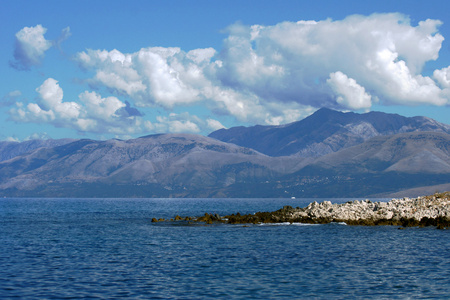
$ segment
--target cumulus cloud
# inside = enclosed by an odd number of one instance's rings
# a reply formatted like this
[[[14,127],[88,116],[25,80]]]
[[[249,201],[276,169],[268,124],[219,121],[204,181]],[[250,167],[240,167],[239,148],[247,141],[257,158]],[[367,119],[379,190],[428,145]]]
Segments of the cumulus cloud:
[[[280,101],[293,101],[317,107],[326,106],[347,108],[349,96],[345,97],[337,92],[336,85],[330,87],[328,79],[336,74],[343,74],[357,82],[359,86],[380,98],[387,104],[437,104],[448,103],[448,99],[443,99],[438,88],[433,80],[420,74],[424,64],[428,61],[437,59],[443,38],[437,31],[440,21],[428,20],[421,22],[415,27],[411,25],[409,19],[399,14],[376,14],[369,16],[352,16],[340,21],[327,20],[318,22],[314,21],[285,22],[272,26],[256,26],[231,28],[223,56],[224,62],[222,81],[229,80],[233,86],[249,88],[261,98],[268,94]],[[365,97],[364,107],[369,107],[369,98]],[[356,94],[360,93],[361,89],[352,89]]]
[[[433,74],[434,79],[444,88],[450,88],[450,66],[439,70],[435,70]]]
[[[118,50],[87,50],[77,54],[77,60],[82,68],[95,71],[90,83],[98,88],[105,87],[129,98],[139,107],[162,107],[168,109],[178,106],[203,103],[214,113],[220,115],[230,115],[241,121],[271,124],[280,124],[293,121],[323,106],[339,109],[369,110],[375,100],[387,105],[415,105],[419,104],[448,105],[450,97],[449,69],[436,70],[433,77],[423,76],[422,70],[426,62],[437,59],[444,37],[437,31],[442,22],[435,20],[424,20],[413,26],[407,16],[394,14],[355,15],[339,20],[284,22],[271,26],[234,24],[227,29],[228,35],[220,51],[210,48],[193,50],[186,52],[178,48],[144,48],[134,53],[123,53]]]
[[[60,48],[60,44],[70,36],[70,28],[68,27],[63,30],[60,37],[56,41],[47,40],[44,36],[47,31],[47,29],[40,24],[33,27],[25,27],[16,33],[15,38],[14,57],[14,61],[10,62],[10,66],[19,70],[28,70],[32,67],[40,64],[45,55],[45,52],[53,46]]]
[[[14,55],[15,61],[10,65],[17,69],[23,69],[27,70],[32,66],[40,64],[41,60],[44,56],[45,51],[46,51],[52,46],[52,42],[45,39],[44,35],[46,32],[48,30],[41,25],[37,25],[34,27],[25,27],[15,34],[15,44]]]
[[[201,67],[203,63],[208,63],[210,57],[215,51],[211,49],[198,49],[192,52],[184,53],[178,48],[169,48],[156,47],[141,49],[138,53],[124,54],[117,50],[108,51],[88,50],[77,55],[77,59],[83,68],[96,70],[94,82],[115,90],[119,93],[132,97],[138,106],[147,106],[152,103],[169,108],[179,105],[189,104],[199,100],[198,89],[205,85]]]
[[[175,108],[197,105],[205,106],[216,116],[232,116],[242,122],[278,125],[298,120],[321,107],[349,110],[369,110],[375,101],[388,105],[450,105],[450,67],[435,70],[432,76],[421,74],[426,62],[438,59],[444,37],[437,31],[442,22],[435,20],[426,20],[413,24],[404,14],[355,15],[339,20],[284,22],[271,26],[234,24],[227,29],[227,36],[220,50],[209,48],[186,51],[176,47],[157,47],[143,48],[133,53],[123,53],[118,50],[86,50],[75,55],[81,69],[92,71],[94,75],[87,81],[96,92],[86,91],[70,101],[65,100],[62,88],[55,79],[49,78],[36,90],[39,96],[35,103],[16,102],[21,96],[19,90],[2,97],[2,105],[18,104],[11,112],[13,119],[28,122],[46,122],[83,131],[120,134],[133,134],[146,131],[161,132],[199,132],[224,128],[220,122],[212,118],[206,120],[184,113],[153,117],[152,121],[144,120],[144,114],[139,109],[163,108],[170,112]],[[12,65],[19,69],[26,69],[39,64],[50,47],[57,47],[70,36],[70,27],[63,29],[60,37],[53,41],[45,39],[46,27],[38,26],[22,28],[16,35],[15,61]],[[101,95],[105,90],[115,96],[105,97]]]
[[[360,86],[354,79],[348,77],[344,74],[339,71],[330,74],[330,78],[326,80],[328,84],[336,95],[337,95],[336,102],[345,107],[356,110],[361,109],[367,109],[371,107],[371,96],[365,91],[364,87]]]
[[[145,115],[132,106],[129,102],[120,100],[116,97],[102,97],[98,92],[88,91],[81,93],[75,101],[64,101],[64,93],[57,80],[48,77],[36,90],[39,96],[37,102],[26,103],[16,102],[16,107],[9,111],[12,120],[19,122],[38,123],[45,123],[60,127],[71,128],[84,133],[110,134],[123,137],[137,134],[179,132],[199,133],[203,130],[209,130],[221,126],[219,121],[212,119],[205,121],[194,115],[187,113],[172,113],[167,116],[157,115],[155,123],[141,118]],[[13,94],[19,94],[16,90]]]
[[[179,133],[183,132],[190,133],[198,133],[202,130],[199,128],[204,125],[202,120],[196,116],[192,116],[186,112],[181,114],[171,113],[167,116],[156,116],[156,122],[145,121],[144,125],[147,130],[152,132],[161,133],[168,133],[166,132]]]
[[[282,115],[282,111],[273,105],[270,111],[260,103],[260,98],[251,91],[241,91],[222,83],[217,75],[217,69],[223,65],[220,60],[212,60],[216,53],[213,48],[197,49],[185,53],[179,48],[167,48],[155,47],[153,48],[144,48],[135,53],[125,54],[115,49],[111,51],[99,50],[88,50],[77,54],[77,60],[83,69],[91,69],[96,71],[95,77],[91,79],[90,84],[97,88],[102,86],[115,91],[119,95],[125,95],[131,98],[138,107],[148,107],[157,106],[170,109],[176,106],[187,105],[202,102],[215,113],[221,115],[232,115],[239,120],[257,122],[265,118],[269,115]],[[293,107],[300,108],[294,102]]]
[[[130,131],[129,123],[137,121],[132,117],[121,118],[117,113],[121,108],[127,107],[127,105],[114,97],[103,98],[95,92],[85,92],[79,95],[78,101],[63,101],[63,90],[59,85],[58,81],[52,78],[48,78],[41,86],[36,89],[39,95],[39,101],[36,103],[17,103],[17,107],[11,110],[10,114],[13,120],[22,122],[49,123],[59,127],[66,127],[75,129],[79,131],[84,131],[102,133],[107,132],[119,134]]]

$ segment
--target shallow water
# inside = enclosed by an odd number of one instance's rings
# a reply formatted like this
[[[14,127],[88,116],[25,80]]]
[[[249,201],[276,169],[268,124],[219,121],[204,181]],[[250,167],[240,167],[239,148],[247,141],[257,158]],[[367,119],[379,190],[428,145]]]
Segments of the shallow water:
[[[450,298],[450,231],[431,228],[409,228],[401,230],[394,226],[364,227],[338,224],[316,225],[281,225],[245,226],[239,225],[185,226],[180,223],[150,223],[152,217],[196,216],[208,212],[222,215],[237,212],[245,213],[276,210],[285,205],[305,207],[313,199],[0,199],[0,206],[0,283],[0,296],[7,298],[17,297],[31,299],[94,298],[188,299],[211,298],[259,299],[302,298],[347,299],[351,297],[366,298]],[[337,199],[332,202],[343,202],[349,199]]]

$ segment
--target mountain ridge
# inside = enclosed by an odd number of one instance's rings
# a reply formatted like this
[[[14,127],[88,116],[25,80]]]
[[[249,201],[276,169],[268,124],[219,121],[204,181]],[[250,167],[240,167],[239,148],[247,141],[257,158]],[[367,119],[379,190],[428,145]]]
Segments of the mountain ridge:
[[[352,112],[344,113],[326,108],[322,108],[303,120],[280,126],[269,126],[235,127],[228,129],[220,129],[208,135],[219,140],[254,149],[262,153],[272,156],[282,156],[297,155],[303,157],[317,157],[355,145],[375,136],[417,131],[432,131],[450,133],[450,126],[425,117],[405,117],[395,114],[388,114],[380,112],[371,112],[364,114],[357,114]]]
[[[284,136],[277,131],[287,127],[300,128],[296,132],[306,132],[305,140],[309,137],[314,140],[310,149],[335,145],[337,151],[324,151],[323,155],[301,157],[298,153],[288,156],[271,156],[250,148],[204,136],[192,134],[155,134],[127,140],[114,139],[102,141],[85,139],[44,143],[34,142],[35,148],[0,163],[0,196],[8,197],[267,197],[364,197],[372,195],[393,194],[407,190],[411,197],[422,190],[446,187],[450,181],[450,134],[445,131],[450,126],[420,117],[416,119],[376,113],[360,115],[354,113],[348,114],[324,109],[311,116],[307,124],[299,122],[281,126],[255,126],[260,133],[267,133],[265,142],[276,137],[279,149],[286,149],[292,138],[292,128]],[[391,130],[404,132],[388,135],[375,134],[371,130],[387,132]],[[419,129],[432,129],[436,131],[421,131],[414,127],[414,122],[420,123]],[[252,131],[239,128],[234,130],[244,130],[245,135]],[[316,125],[323,118],[321,126]],[[354,122],[363,119],[362,123]]]
[[[70,143],[77,139],[64,138],[66,139],[47,139],[43,140],[35,139],[22,142],[8,141],[0,141],[0,161],[8,160],[14,157],[34,150],[38,148],[44,147],[48,148],[49,147],[54,147]]]

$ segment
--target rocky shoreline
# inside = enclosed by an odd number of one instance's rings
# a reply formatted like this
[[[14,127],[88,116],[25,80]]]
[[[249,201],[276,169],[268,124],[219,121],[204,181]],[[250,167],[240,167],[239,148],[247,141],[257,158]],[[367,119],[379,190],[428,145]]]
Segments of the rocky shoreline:
[[[176,216],[172,221],[203,222],[207,224],[217,223],[240,224],[281,223],[285,222],[296,223],[324,224],[334,222],[343,222],[349,225],[364,225],[368,226],[385,225],[393,225],[406,227],[419,226],[435,226],[440,229],[450,228],[450,192],[445,192],[427,196],[412,198],[393,199],[388,202],[372,202],[368,200],[357,200],[339,204],[333,204],[329,201],[317,202],[313,202],[304,208],[286,206],[279,210],[272,212],[259,212],[252,214],[241,215],[240,213],[233,214],[222,217],[216,214],[210,214],[206,212],[204,216],[193,218]],[[167,220],[153,218],[152,222],[166,221]]]

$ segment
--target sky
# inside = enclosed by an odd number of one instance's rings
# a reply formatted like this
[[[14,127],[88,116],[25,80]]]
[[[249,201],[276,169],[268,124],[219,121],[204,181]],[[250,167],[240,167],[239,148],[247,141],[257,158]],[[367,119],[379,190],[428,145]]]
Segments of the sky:
[[[314,1],[216,0],[192,1],[114,1],[55,1],[0,0],[0,140],[7,141],[54,138],[128,139],[158,133],[192,133],[206,135],[215,130],[237,126],[280,125],[303,119],[322,107],[360,113],[379,111],[407,116],[425,116],[450,125],[450,2],[445,0]]]

